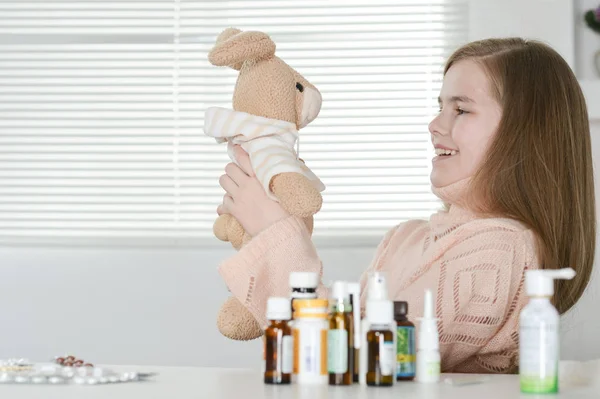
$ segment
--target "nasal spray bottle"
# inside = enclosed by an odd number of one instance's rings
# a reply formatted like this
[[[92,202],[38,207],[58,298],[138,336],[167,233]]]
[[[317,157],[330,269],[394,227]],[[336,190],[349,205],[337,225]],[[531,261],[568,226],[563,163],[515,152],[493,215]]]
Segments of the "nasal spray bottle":
[[[530,299],[528,303],[520,313],[519,368],[521,392],[526,393],[545,394],[558,392],[558,369],[560,356],[559,351],[559,313],[550,301],[554,291],[554,279],[572,279],[576,273],[571,267],[557,270],[530,270],[526,272],[526,292]]]
[[[369,277],[367,288],[366,308],[368,313],[368,308],[376,305],[369,306],[368,303],[373,302],[389,301],[387,286],[387,281],[383,272],[374,272]],[[360,335],[361,341],[359,355],[359,384],[366,386],[367,384],[367,368],[368,354],[366,349],[367,347],[367,333],[371,327],[368,314],[367,313],[361,321],[360,330]],[[396,322],[392,319],[389,324],[389,328],[393,334],[393,347],[395,348],[397,344],[396,339]]]
[[[418,319],[420,322],[420,327],[418,331],[416,362],[416,381],[422,383],[434,383],[439,381],[440,377],[440,363],[441,359],[439,349],[439,335],[438,331],[437,320],[434,316],[434,309],[433,296],[431,290],[427,289],[425,292],[423,317]]]

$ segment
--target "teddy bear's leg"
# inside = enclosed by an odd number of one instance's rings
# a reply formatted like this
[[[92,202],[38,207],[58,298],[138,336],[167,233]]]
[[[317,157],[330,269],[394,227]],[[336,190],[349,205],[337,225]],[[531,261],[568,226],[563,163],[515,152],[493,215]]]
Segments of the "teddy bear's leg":
[[[252,314],[240,303],[238,299],[232,296],[228,298],[219,311],[217,322],[218,328],[222,335],[233,340],[244,341],[252,340],[258,338],[263,335],[263,330]]]
[[[270,183],[270,187],[272,191],[279,200],[283,208],[291,214],[304,218],[314,215],[319,211],[322,205],[322,197],[319,192],[304,175],[298,173],[286,172],[274,176]]]
[[[232,217],[228,225],[227,230],[228,237],[229,241],[236,250],[240,249],[244,243],[244,237],[246,233],[242,226],[236,219]]]
[[[213,232],[216,237],[221,240],[230,242],[235,249],[239,250],[243,244],[244,235],[246,234],[240,223],[230,214],[221,214],[216,220],[213,226]]]
[[[233,217],[229,214],[222,214],[216,219],[213,225],[213,233],[219,240],[224,241],[228,241],[228,228],[229,220]]]

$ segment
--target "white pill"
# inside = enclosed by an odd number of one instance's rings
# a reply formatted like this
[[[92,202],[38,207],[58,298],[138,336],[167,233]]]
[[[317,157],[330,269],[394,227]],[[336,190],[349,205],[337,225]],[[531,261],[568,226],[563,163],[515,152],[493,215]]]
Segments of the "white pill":
[[[89,372],[86,367],[79,367],[81,368],[77,368],[77,375],[82,376],[80,377],[85,377],[91,374]]]
[[[54,376],[49,378],[49,382],[53,384],[60,384],[64,382],[64,379],[62,377]]]
[[[43,384],[47,382],[47,378],[44,376],[35,376],[31,379],[34,384]]]
[[[109,381],[110,380],[106,377],[99,377],[98,379],[99,383],[104,384],[108,383]]]
[[[49,364],[45,364],[41,366],[38,369],[39,372],[46,375],[51,375],[55,374],[59,371],[59,367],[55,365]]]
[[[85,378],[80,376],[77,376],[73,378],[73,382],[80,385],[85,383],[86,382]]]
[[[72,378],[75,374],[75,369],[72,367],[64,367],[62,371],[62,375],[68,378]]]
[[[93,369],[93,376],[96,377],[101,377],[105,374],[105,370],[102,368],[101,368],[98,367]]]
[[[109,382],[114,383],[115,383],[119,382],[119,378],[116,376],[114,375],[112,375],[108,377]]]
[[[0,376],[0,383],[9,383],[13,381],[13,377],[9,374],[7,373],[1,373]]]
[[[15,377],[14,381],[18,383],[28,383],[29,381],[29,377],[25,376],[22,376],[20,375]]]

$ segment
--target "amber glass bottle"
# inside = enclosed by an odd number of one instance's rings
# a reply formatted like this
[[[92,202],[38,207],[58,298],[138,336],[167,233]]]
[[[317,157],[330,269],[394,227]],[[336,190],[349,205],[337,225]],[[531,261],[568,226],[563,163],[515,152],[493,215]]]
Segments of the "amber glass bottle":
[[[328,363],[329,385],[350,385],[353,383],[354,361],[354,329],[353,324],[352,309],[346,283],[341,281],[337,281],[332,285],[331,306],[329,320],[328,341],[327,345],[328,351]]]
[[[395,380],[396,366],[396,351],[394,345],[394,337],[391,324],[393,321],[393,302],[386,300],[379,300],[375,301],[369,301],[368,305],[367,314],[370,328],[366,335],[367,347],[367,370],[366,381],[368,386],[392,386]]]
[[[350,305],[352,306],[353,330],[354,337],[353,354],[354,369],[353,374],[353,382],[359,383],[360,348],[361,337],[360,334],[361,317],[360,306],[360,284],[356,282],[350,282],[347,284],[350,300]]]
[[[293,341],[291,328],[288,323],[291,317],[290,300],[282,297],[270,297],[267,303],[267,317],[270,323],[265,330],[264,339],[264,383],[269,384],[290,384],[293,364]]]

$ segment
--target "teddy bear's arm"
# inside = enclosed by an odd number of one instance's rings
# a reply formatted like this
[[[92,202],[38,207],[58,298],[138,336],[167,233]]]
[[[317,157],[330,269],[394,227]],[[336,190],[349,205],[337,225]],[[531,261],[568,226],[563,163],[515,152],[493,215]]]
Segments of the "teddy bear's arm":
[[[271,181],[270,188],[273,193],[279,200],[283,208],[288,212],[293,215],[304,218],[314,215],[319,211],[322,205],[322,197],[320,193],[314,186],[307,177],[299,173],[289,172],[285,172],[274,176]]]

